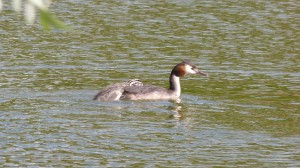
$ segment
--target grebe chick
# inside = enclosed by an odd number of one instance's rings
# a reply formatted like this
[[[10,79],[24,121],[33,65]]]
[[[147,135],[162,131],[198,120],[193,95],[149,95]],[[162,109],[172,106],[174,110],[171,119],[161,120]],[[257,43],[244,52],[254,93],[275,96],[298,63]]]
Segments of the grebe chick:
[[[143,86],[143,83],[138,79],[132,79],[125,82],[124,82],[112,84],[106,87],[96,95],[94,96],[93,100],[106,101],[112,101],[119,100],[122,95],[123,91],[124,93],[124,89],[126,86],[130,87],[139,86]]]
[[[94,97],[94,100],[104,101],[127,100],[144,100],[167,99],[176,99],[180,97],[181,91],[180,82],[179,78],[184,76],[187,74],[198,74],[208,76],[208,74],[201,71],[196,68],[191,62],[187,61],[183,61],[176,65],[172,70],[169,79],[169,89],[167,89],[160,87],[147,84],[143,84],[139,79],[133,79],[126,82],[118,83],[107,86]]]

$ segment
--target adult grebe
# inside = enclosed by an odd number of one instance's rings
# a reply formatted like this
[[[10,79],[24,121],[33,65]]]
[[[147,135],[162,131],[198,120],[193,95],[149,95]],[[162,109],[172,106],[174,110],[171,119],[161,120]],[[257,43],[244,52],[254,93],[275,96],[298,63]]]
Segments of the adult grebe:
[[[191,62],[187,61],[183,61],[176,65],[171,72],[169,80],[169,85],[170,83],[169,90],[161,87],[145,84],[143,84],[139,79],[133,79],[126,82],[118,83],[107,86],[94,97],[94,100],[104,101],[127,100],[143,100],[166,99],[176,99],[180,96],[181,92],[180,82],[179,78],[184,76],[187,74],[200,74],[208,77],[208,74],[201,71],[196,68]]]

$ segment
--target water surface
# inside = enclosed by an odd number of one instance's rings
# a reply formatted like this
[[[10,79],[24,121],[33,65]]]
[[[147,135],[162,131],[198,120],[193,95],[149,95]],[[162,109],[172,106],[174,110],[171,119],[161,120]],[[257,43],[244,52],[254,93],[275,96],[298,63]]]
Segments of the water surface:
[[[21,15],[16,16],[11,10],[9,6],[5,6],[0,19],[0,87],[0,167],[122,167],[218,167],[300,167],[300,131],[299,122],[300,112],[299,19],[297,11],[300,2],[293,0],[281,2],[275,0],[250,2],[238,1],[217,2],[211,1],[178,1],[110,1],[104,2],[90,1],[54,1],[50,10],[73,28],[72,32],[61,31],[43,32],[39,25],[29,26],[24,23]],[[141,101],[97,102],[90,100],[100,89],[109,84],[137,77],[146,83],[167,87],[169,74],[174,65],[184,59],[189,59],[202,70],[209,73],[210,77],[189,76],[181,79],[182,91],[181,102],[167,101]]]

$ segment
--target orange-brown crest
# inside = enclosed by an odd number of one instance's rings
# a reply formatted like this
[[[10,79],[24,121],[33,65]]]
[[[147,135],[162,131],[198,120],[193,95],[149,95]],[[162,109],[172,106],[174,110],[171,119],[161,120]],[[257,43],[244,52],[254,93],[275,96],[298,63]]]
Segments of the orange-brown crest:
[[[178,64],[173,68],[172,73],[179,77],[181,77],[185,75],[186,74],[185,65],[184,63],[180,63]]]

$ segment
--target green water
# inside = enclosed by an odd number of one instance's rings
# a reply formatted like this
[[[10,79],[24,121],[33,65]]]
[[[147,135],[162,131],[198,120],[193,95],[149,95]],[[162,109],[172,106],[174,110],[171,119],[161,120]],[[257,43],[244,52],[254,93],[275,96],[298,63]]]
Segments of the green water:
[[[38,24],[31,26],[25,24],[21,15],[15,15],[6,2],[0,18],[0,167],[7,167],[300,167],[300,120],[300,77],[299,10],[300,4],[297,0],[283,1],[228,1],[224,2],[210,1],[178,1],[54,1],[49,9],[74,30],[70,32],[62,31],[44,32]],[[208,73],[211,77],[187,76],[181,80],[182,89],[181,102],[165,101],[147,101],[97,102],[90,100],[100,89],[109,84],[134,78],[139,78],[144,82],[168,88],[168,78],[171,68],[183,59],[189,59],[199,68]]]

